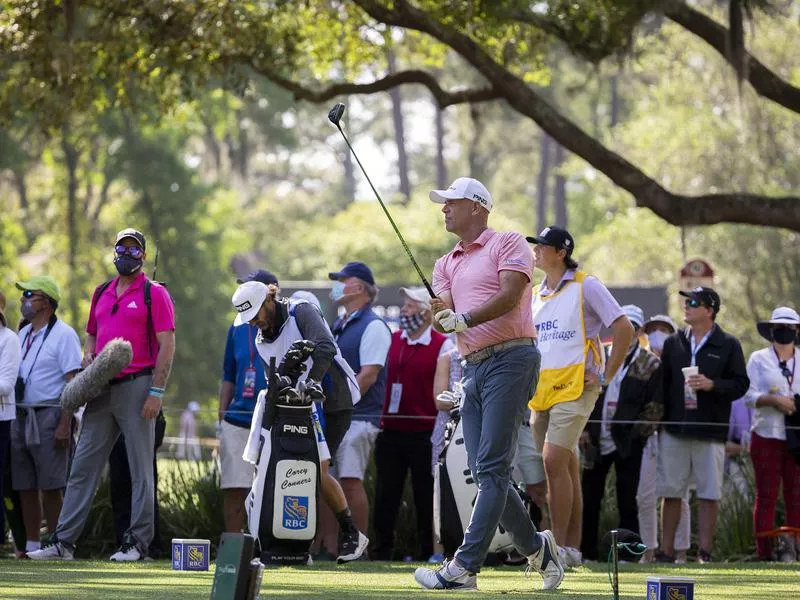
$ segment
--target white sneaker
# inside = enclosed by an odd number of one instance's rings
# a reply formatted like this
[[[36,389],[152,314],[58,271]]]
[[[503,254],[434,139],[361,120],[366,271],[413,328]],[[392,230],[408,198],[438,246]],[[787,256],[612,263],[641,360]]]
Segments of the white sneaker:
[[[577,549],[573,547],[569,547],[565,546],[563,549],[565,553],[566,557],[566,562],[562,563],[567,567],[571,567],[575,568],[583,566],[582,553]]]
[[[117,562],[135,562],[141,560],[142,556],[135,544],[129,541],[124,541],[117,552],[112,555],[109,560]]]
[[[340,564],[357,560],[362,557],[367,548],[370,539],[358,530],[357,535],[345,535],[341,536],[340,541],[339,555],[337,557],[337,563]]]
[[[542,543],[540,549],[535,553],[528,556],[529,567],[526,574],[531,570],[536,570],[543,577],[542,590],[549,590],[557,588],[564,578],[564,570],[559,560],[559,551],[552,532],[547,529],[538,533]]]
[[[421,568],[417,568],[414,575],[416,581],[422,588],[431,589],[477,590],[476,575],[459,566],[453,561],[446,561],[437,569]]]
[[[27,553],[27,557],[33,560],[73,560],[73,550],[69,549],[65,544],[56,540],[50,543],[44,545],[38,550],[32,551]]]

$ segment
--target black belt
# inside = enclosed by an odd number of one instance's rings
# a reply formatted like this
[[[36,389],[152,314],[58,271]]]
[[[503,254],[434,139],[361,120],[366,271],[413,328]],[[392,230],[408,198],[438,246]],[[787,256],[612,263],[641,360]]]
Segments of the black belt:
[[[145,376],[150,375],[154,372],[154,368],[150,367],[113,379],[110,381],[109,385],[115,385],[127,382]]]

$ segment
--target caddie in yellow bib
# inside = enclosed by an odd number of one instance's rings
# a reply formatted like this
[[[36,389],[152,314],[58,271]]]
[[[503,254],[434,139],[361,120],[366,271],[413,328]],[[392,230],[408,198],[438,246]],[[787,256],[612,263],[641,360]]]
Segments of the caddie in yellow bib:
[[[586,274],[578,270],[573,280],[567,281],[559,290],[543,297],[538,286],[533,291],[533,317],[538,336],[537,343],[542,357],[539,380],[535,394],[529,405],[534,411],[545,411],[557,403],[577,400],[584,391],[584,371],[588,353],[592,351],[595,364],[603,365],[603,358],[599,338],[587,339],[584,321],[583,294],[582,289]]]

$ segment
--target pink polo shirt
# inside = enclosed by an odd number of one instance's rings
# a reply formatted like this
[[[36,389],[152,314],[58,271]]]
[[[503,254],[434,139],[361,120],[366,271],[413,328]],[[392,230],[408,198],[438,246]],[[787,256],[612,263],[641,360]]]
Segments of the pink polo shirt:
[[[504,270],[518,271],[526,275],[528,282],[517,306],[507,313],[498,318],[476,326],[457,334],[456,339],[459,352],[465,356],[486,347],[521,337],[536,337],[532,316],[532,288],[530,280],[533,267],[533,252],[523,236],[515,232],[498,232],[487,228],[476,240],[466,246],[460,241],[451,252],[438,260],[434,267],[432,287],[437,295],[449,291],[452,295],[455,311],[459,313],[468,312],[484,304],[500,291],[500,272]]]
[[[133,355],[132,361],[119,375],[124,375],[155,366],[158,349],[155,333],[175,330],[174,307],[166,289],[153,281],[151,289],[151,307],[154,332],[150,336],[153,346],[148,349],[148,310],[144,300],[144,289],[145,275],[141,272],[118,299],[116,290],[119,277],[113,279],[98,299],[90,312],[86,329],[87,333],[96,337],[96,350],[98,354],[110,340],[120,337],[129,341],[132,345]]]

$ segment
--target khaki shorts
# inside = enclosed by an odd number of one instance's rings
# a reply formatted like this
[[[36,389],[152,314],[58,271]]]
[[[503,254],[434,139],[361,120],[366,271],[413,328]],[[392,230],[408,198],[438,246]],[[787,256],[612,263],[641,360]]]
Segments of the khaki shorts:
[[[576,400],[559,403],[544,411],[533,411],[533,435],[536,448],[539,452],[543,451],[545,442],[574,452],[578,442],[585,426],[593,410],[600,393],[600,386],[593,385],[585,387],[581,396]]]
[[[250,432],[249,428],[239,427],[223,420],[221,424],[220,441],[220,489],[227,489],[235,488],[244,489],[249,489],[252,485],[255,472],[255,465],[245,461],[242,457]]]
[[[377,436],[380,431],[376,426],[367,421],[353,420],[338,449],[335,461],[335,474],[337,478],[349,478],[363,480],[374,448]]]
[[[692,481],[696,481],[696,494],[699,499],[716,501],[721,499],[723,482],[725,458],[725,442],[713,440],[700,440],[675,436],[665,431],[660,431],[659,440],[656,492],[658,497],[669,498],[686,498]]]
[[[546,480],[546,476],[543,463],[542,454],[535,447],[533,436],[530,426],[526,423],[519,427],[518,436],[518,440],[516,452],[512,465],[514,479],[520,481],[526,485],[536,485]]]

